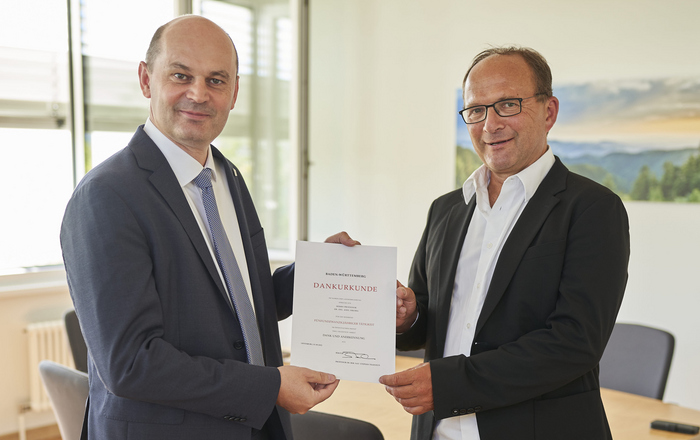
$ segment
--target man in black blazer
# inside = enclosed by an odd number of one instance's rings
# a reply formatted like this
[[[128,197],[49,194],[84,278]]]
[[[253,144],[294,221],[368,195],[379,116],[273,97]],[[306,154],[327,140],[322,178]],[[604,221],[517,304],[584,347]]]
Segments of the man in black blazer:
[[[89,439],[122,439],[291,439],[289,412],[302,413],[331,395],[338,383],[334,376],[298,367],[283,366],[277,323],[292,313],[293,266],[283,267],[271,275],[263,230],[241,174],[210,142],[219,135],[236,100],[238,85],[236,50],[227,34],[211,21],[195,15],[173,20],[156,31],[145,61],[138,68],[143,95],[151,100],[149,121],[138,129],[127,147],[90,171],[77,188],[66,209],[61,237],[69,288],[89,351],[90,398],[86,416]],[[253,308],[264,362],[253,364],[236,308],[242,305],[228,295],[241,285],[228,284],[215,257],[214,245],[207,225],[209,212],[202,212],[202,194],[192,180],[206,168],[210,171],[219,214],[240,270],[243,286],[240,290]],[[328,241],[356,244],[345,234],[337,234]]]
[[[464,117],[475,149],[485,164],[468,179],[463,188],[440,197],[431,205],[426,226],[412,265],[408,287],[397,287],[397,347],[407,350],[426,347],[426,364],[380,379],[405,410],[414,415],[412,439],[469,439],[584,440],[612,438],[599,391],[598,364],[613,328],[626,285],[629,250],[628,220],[621,200],[608,189],[569,171],[549,149],[546,136],[556,120],[559,104],[551,89],[551,74],[544,57],[530,48],[492,48],[477,55],[464,79]]]

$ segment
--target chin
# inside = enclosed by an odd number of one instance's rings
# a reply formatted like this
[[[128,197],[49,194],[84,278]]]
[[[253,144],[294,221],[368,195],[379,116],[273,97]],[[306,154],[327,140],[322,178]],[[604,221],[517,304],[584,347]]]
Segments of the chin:
[[[208,138],[205,133],[196,130],[188,129],[186,130],[180,130],[177,134],[179,139],[184,142],[195,143],[200,143],[206,141]],[[208,140],[207,143],[211,143]]]

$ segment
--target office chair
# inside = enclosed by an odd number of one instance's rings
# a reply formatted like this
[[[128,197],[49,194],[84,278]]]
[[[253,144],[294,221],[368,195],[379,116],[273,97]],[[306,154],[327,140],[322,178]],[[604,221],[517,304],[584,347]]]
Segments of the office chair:
[[[64,322],[76,369],[87,374],[87,348],[81,330],[75,310],[71,309],[64,313]]]
[[[395,354],[398,356],[404,356],[417,358],[424,359],[425,355],[425,349],[412,350],[408,351],[401,351],[397,349],[396,348]]]
[[[40,374],[58,422],[59,430],[63,439],[80,439],[85,411],[85,406],[89,391],[87,374],[82,372],[48,360],[44,360],[39,363]]]
[[[313,411],[309,411],[305,414],[292,414],[291,418],[292,430],[295,440],[314,440],[321,439],[344,440],[383,440],[384,438],[380,430],[374,424],[356,419]]]
[[[673,335],[663,330],[640,325],[616,323],[609,341],[600,362],[600,385],[603,387],[658,399],[662,399],[664,394],[673,354],[675,341]]]

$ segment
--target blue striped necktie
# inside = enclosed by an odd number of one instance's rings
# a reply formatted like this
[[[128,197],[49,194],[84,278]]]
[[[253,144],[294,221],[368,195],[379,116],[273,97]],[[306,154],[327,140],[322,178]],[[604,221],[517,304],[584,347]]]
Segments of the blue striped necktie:
[[[264,365],[261,342],[253,308],[246,290],[242,275],[221,220],[211,182],[211,169],[206,168],[192,181],[202,190],[202,198],[208,223],[210,228],[213,247],[216,258],[227,286],[228,292],[238,317],[244,337],[248,360],[249,364]]]

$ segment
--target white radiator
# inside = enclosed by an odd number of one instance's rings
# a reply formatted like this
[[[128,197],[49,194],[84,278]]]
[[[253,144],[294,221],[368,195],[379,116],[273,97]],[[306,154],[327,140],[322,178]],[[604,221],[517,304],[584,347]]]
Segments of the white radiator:
[[[27,410],[36,411],[48,410],[51,406],[40,376],[38,366],[41,360],[50,360],[74,368],[74,364],[64,325],[63,320],[56,320],[29,324],[26,329],[28,347],[30,400]]]

